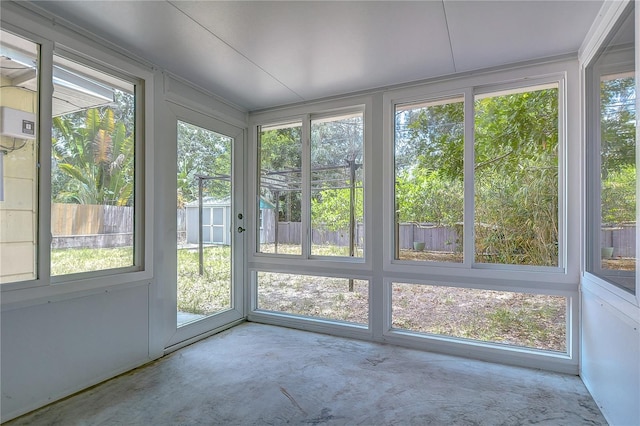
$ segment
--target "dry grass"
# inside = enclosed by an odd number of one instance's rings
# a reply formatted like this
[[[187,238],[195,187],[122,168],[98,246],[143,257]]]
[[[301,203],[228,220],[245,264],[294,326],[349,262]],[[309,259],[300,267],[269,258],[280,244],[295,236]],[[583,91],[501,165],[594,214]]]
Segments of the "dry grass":
[[[438,286],[394,283],[392,289],[392,327],[418,332],[485,341],[562,352],[566,352],[566,301],[564,297],[528,294]]]
[[[566,299],[562,297],[479,290],[438,286],[394,283],[392,289],[392,326],[399,329],[556,351],[566,352]],[[258,309],[367,325],[369,321],[369,283],[364,280],[354,280],[354,291],[349,291],[349,279],[261,272],[259,276]],[[204,275],[198,274],[198,254],[196,249],[178,249],[178,307],[180,311],[208,315],[230,308],[231,301],[231,274],[230,251],[228,246],[205,247]],[[110,249],[106,257],[103,250],[52,250],[55,274],[71,273],[81,267],[103,269],[120,265],[131,253],[130,248]],[[403,250],[400,257],[404,259],[420,260],[461,261],[457,254]],[[602,263],[620,269],[633,263],[618,259],[609,259]],[[340,252],[329,246],[322,246],[322,255],[334,255]],[[280,253],[297,251],[295,247],[280,245]]]
[[[609,259],[602,259],[602,269],[614,270],[635,271],[636,265],[636,258],[630,258],[617,257]]]

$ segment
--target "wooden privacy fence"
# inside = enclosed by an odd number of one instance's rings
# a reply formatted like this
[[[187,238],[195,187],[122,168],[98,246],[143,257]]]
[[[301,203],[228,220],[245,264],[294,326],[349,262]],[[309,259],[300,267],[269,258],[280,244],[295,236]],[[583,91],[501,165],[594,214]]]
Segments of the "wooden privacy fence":
[[[632,258],[636,257],[636,228],[635,224],[631,224],[608,228],[603,228],[601,231],[601,247],[613,247],[613,257],[627,257]]]
[[[425,249],[436,251],[455,251],[457,244],[462,242],[458,241],[457,231],[451,228],[430,226],[426,224],[419,224],[404,223],[399,225],[399,240],[401,249],[412,249],[414,241],[426,243]],[[312,234],[312,243],[317,244],[329,244],[339,246],[349,246],[349,236],[348,229],[333,231],[316,228]],[[278,222],[278,244],[301,244],[301,222]],[[355,233],[356,245],[361,247],[364,242],[364,225],[360,223],[356,227]],[[264,234],[267,238],[263,242],[273,243],[275,234],[271,229],[267,229]],[[269,222],[265,220],[264,225],[269,228]]]
[[[413,249],[413,242],[425,242],[425,250],[434,251],[442,251],[453,252],[457,250],[462,251],[462,238],[458,236],[455,228],[435,225],[427,223],[401,223],[398,225],[399,249]],[[462,226],[459,230],[462,231]]]
[[[424,223],[419,224],[411,223],[400,223],[398,227],[398,233],[400,249],[413,249],[413,242],[425,242],[425,250],[451,252],[462,249],[462,239],[455,227],[436,226],[432,224]],[[601,235],[602,246],[614,247],[614,256],[627,257],[632,258],[636,256],[635,242],[636,236],[636,225],[632,224],[613,228],[604,228]],[[339,246],[348,246],[348,230],[333,231],[314,229],[312,237],[314,244],[331,244]],[[301,222],[278,222],[278,244],[301,244]],[[274,242],[273,222],[263,221],[265,228],[262,241],[272,243]],[[363,225],[359,223],[356,228],[356,245],[362,246],[364,238]]]
[[[64,204],[54,203],[51,207],[51,231],[54,236],[70,236],[85,235],[108,234],[129,233],[133,233],[133,207],[120,206],[98,205]]]

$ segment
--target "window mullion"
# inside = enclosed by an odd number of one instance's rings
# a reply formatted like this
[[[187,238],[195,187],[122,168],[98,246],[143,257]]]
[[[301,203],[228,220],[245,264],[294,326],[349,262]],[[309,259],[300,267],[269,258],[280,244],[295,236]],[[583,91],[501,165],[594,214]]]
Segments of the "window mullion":
[[[565,82],[564,78],[558,81],[558,146],[557,150],[558,160],[558,219],[558,266],[566,270],[568,261],[567,253],[568,231],[567,221],[568,197],[568,165],[567,160],[568,150],[566,133],[567,111],[565,104],[566,99]]]
[[[474,131],[474,93],[472,88],[467,88],[464,92],[464,96],[465,100],[464,105],[464,200],[463,207],[464,211],[463,220],[463,265],[468,268],[474,263],[474,252],[475,248],[474,237],[474,200],[475,196],[474,191],[474,142],[475,138]]]
[[[302,128],[302,171],[301,175],[302,185],[301,208],[301,218],[303,234],[301,235],[302,249],[302,258],[309,258],[311,250],[311,160],[311,118],[308,113],[303,119]]]
[[[38,234],[37,263],[38,279],[44,284],[50,284],[51,256],[51,243],[52,239],[51,226],[51,177],[52,125],[53,83],[53,42],[42,42],[40,51],[39,90],[38,121],[39,125],[37,130],[38,138],[38,198],[37,217]]]

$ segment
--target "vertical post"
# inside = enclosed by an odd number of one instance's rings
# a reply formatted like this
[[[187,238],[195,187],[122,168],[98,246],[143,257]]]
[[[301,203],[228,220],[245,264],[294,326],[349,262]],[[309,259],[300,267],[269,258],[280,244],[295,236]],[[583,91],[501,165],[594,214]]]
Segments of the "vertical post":
[[[278,252],[279,227],[279,191],[274,191],[275,201],[274,217],[275,223],[274,236],[275,254],[279,253]]]
[[[354,258],[355,254],[355,160],[348,160],[350,171],[350,210],[349,219],[350,223],[349,228],[349,255]],[[354,280],[349,278],[349,291],[352,292],[354,291]]]
[[[199,223],[198,232],[199,237],[198,239],[199,267],[199,275],[203,275],[203,218],[203,177],[198,175],[198,225]]]
[[[395,219],[395,234],[394,239],[395,243],[395,259],[400,259],[400,225],[399,218],[400,216],[396,206]]]
[[[4,157],[7,153],[6,151],[2,150],[0,150],[0,201],[4,201],[4,174],[3,170],[4,162]]]

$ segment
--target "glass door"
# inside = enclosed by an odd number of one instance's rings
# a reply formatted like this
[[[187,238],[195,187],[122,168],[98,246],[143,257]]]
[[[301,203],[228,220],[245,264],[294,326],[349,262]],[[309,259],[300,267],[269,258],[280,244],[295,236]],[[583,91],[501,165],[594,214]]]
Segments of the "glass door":
[[[238,180],[243,178],[235,165],[242,157],[242,130],[217,122],[209,128],[186,121],[177,120],[177,261],[176,334],[169,343],[176,343],[210,331],[243,317],[242,290],[242,242],[243,232],[241,185]]]

